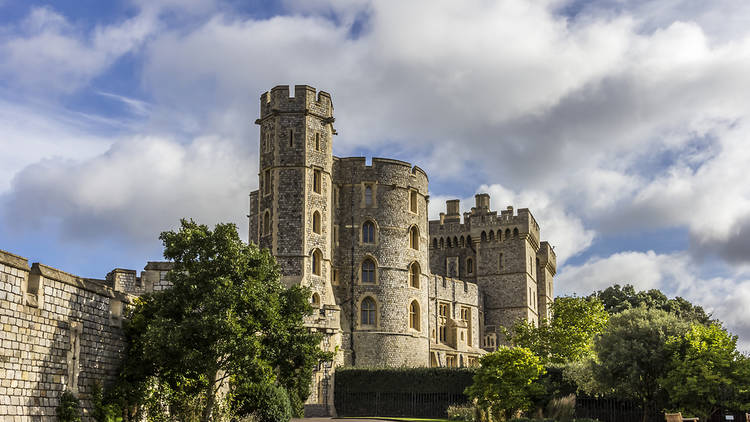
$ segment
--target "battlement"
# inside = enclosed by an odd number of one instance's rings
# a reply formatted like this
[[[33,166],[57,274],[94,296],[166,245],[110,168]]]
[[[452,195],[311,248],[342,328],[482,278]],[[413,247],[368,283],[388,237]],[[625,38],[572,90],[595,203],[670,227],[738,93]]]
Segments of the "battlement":
[[[294,85],[294,95],[290,97],[290,89],[288,85],[277,85],[268,92],[264,92],[260,98],[261,108],[260,112],[261,120],[266,117],[273,114],[280,113],[301,112],[312,113],[324,118],[330,118],[333,123],[333,106],[330,94],[324,91],[317,92],[315,88],[308,85]]]
[[[539,251],[536,253],[541,265],[546,266],[551,270],[552,274],[556,274],[556,255],[552,246],[546,241],[541,241]]]
[[[373,157],[370,165],[368,166],[365,157],[334,157],[334,172],[338,174],[337,180],[347,181],[351,180],[351,174],[355,174],[355,181],[376,181],[381,184],[393,185],[397,186],[417,188],[422,194],[427,194],[428,176],[424,170],[407,162],[399,160]]]

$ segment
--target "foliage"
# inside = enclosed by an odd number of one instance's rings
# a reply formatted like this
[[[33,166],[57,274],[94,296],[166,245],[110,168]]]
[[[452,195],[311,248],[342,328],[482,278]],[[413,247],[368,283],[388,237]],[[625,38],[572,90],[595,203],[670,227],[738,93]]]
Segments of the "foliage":
[[[576,396],[572,394],[566,396],[553,398],[547,405],[547,416],[557,421],[568,421],[574,417],[576,402]]]
[[[454,421],[473,422],[478,421],[477,409],[472,405],[452,405],[447,408],[446,413],[449,419]]]
[[[236,413],[240,415],[252,415],[254,422],[288,422],[292,415],[292,411],[290,401],[286,391],[283,387],[271,384],[251,384],[237,394],[239,406]]]
[[[701,420],[705,420],[722,408],[737,409],[749,405],[742,402],[740,395],[743,390],[747,391],[750,386],[750,367],[747,359],[736,350],[737,337],[731,335],[718,324],[707,325],[693,324],[684,336],[674,336],[668,339],[666,346],[671,356],[669,370],[660,382],[669,394],[672,406],[681,410],[685,413],[697,415]]]
[[[95,382],[92,386],[92,392],[91,399],[93,407],[92,417],[98,422],[122,422],[122,408],[116,403],[110,402],[110,400],[105,400],[104,393],[101,385],[99,382]]]
[[[473,384],[464,391],[468,396],[476,400],[478,406],[488,410],[494,417],[507,419],[513,416],[519,411],[529,410],[532,405],[532,396],[540,394],[541,386],[535,382],[544,372],[544,368],[539,358],[528,349],[520,347],[500,347],[497,351],[484,355],[480,362],[481,366],[477,369],[473,379]]]
[[[278,265],[267,250],[259,250],[254,244],[246,245],[241,241],[234,224],[217,224],[213,231],[192,221],[182,220],[180,231],[163,232],[160,237],[165,246],[164,257],[174,262],[174,267],[166,276],[172,288],[142,296],[130,311],[125,329],[129,350],[122,369],[119,389],[130,404],[137,404],[154,419],[167,412],[178,420],[217,420],[220,412],[225,410],[233,391],[240,391],[255,383],[267,384],[276,381],[294,391],[298,401],[308,397],[311,370],[319,360],[331,358],[319,349],[320,337],[308,332],[302,325],[302,316],[311,312],[307,290],[297,287],[286,289],[279,283]],[[219,396],[219,390],[228,386],[231,394]]]
[[[336,369],[335,384],[335,391],[373,393],[378,392],[409,393],[415,391],[427,393],[463,393],[466,387],[470,386],[473,381],[473,377],[476,372],[475,368],[419,367],[381,368],[341,367]]]
[[[81,414],[80,403],[77,397],[70,391],[67,390],[61,395],[59,404],[56,410],[58,421],[63,422],[81,422]]]
[[[712,322],[709,314],[707,314],[701,306],[694,305],[682,297],[677,297],[673,299],[669,299],[659,289],[653,289],[646,291],[640,291],[636,292],[633,286],[629,284],[622,286],[615,284],[602,291],[598,291],[589,296],[589,298],[598,298],[603,304],[607,312],[614,314],[622,312],[626,310],[641,307],[645,307],[649,309],[658,309],[674,315],[684,320],[704,324],[708,324]]]
[[[558,297],[551,306],[552,314],[551,321],[543,320],[538,327],[524,321],[520,321],[515,325],[511,339],[514,344],[530,349],[546,363],[561,364],[572,361],[578,361],[591,356],[594,336],[601,332],[607,323],[608,315],[600,301],[595,298],[567,297]]]
[[[671,356],[666,344],[669,338],[682,335],[687,331],[688,325],[673,315],[660,310],[641,307],[624,311],[611,317],[607,327],[594,343],[598,359],[593,365],[593,375],[602,386],[611,390],[617,397],[637,400],[644,404],[644,421],[646,417],[646,403],[665,403],[666,399],[664,392],[659,383],[659,377],[666,372],[670,364]]]

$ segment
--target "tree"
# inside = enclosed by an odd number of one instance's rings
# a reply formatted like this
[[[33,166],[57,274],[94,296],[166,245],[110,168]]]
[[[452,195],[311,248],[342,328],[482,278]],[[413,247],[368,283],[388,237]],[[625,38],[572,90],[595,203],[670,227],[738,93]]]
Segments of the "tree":
[[[666,373],[671,361],[670,351],[667,347],[668,338],[684,335],[689,325],[673,315],[661,310],[640,307],[623,311],[611,317],[606,328],[596,340],[594,346],[598,361],[593,364],[593,374],[597,382],[605,388],[610,389],[618,397],[637,400],[643,404],[643,421],[647,416],[647,403],[663,403],[667,400],[658,378]]]
[[[619,313],[629,309],[637,308],[642,306],[651,309],[659,309],[675,315],[682,319],[703,324],[708,324],[712,322],[710,317],[701,306],[694,305],[682,297],[677,297],[673,299],[669,299],[659,289],[653,289],[646,291],[640,291],[636,292],[633,286],[629,284],[622,286],[616,284],[603,290],[598,291],[590,295],[589,298],[597,298],[603,303],[605,310],[611,314]]]
[[[532,397],[539,394],[542,387],[535,382],[544,372],[544,368],[539,358],[526,348],[518,347],[500,347],[497,351],[487,354],[481,358],[480,365],[473,378],[473,384],[466,389],[465,394],[476,400],[478,405],[497,417],[511,418],[520,410],[529,410],[532,405]]]
[[[594,336],[601,332],[606,325],[608,319],[608,315],[600,301],[595,298],[567,297],[557,297],[552,305],[552,320],[543,320],[538,327],[524,321],[519,321],[514,327],[513,334],[510,339],[516,345],[530,349],[546,363],[559,364],[575,361],[579,361],[592,354]]]
[[[671,356],[668,373],[659,381],[668,393],[672,406],[697,416],[702,420],[707,420],[715,413],[723,408],[738,409],[749,404],[742,401],[741,393],[748,390],[750,385],[747,359],[736,350],[737,337],[731,335],[718,324],[705,325],[693,324],[684,336],[674,336],[668,339],[666,346]]]
[[[234,224],[217,224],[213,231],[192,221],[181,220],[181,230],[164,232],[159,236],[165,246],[164,257],[174,262],[174,267],[166,276],[172,288],[142,297],[131,311],[126,330],[129,348],[121,376],[127,396],[139,403],[149,403],[156,408],[166,403],[170,405],[170,414],[182,420],[213,420],[216,409],[228,407],[227,399],[233,394],[220,394],[220,390],[244,391],[252,384],[277,382],[295,389],[295,394],[304,394],[303,384],[309,384],[312,368],[319,360],[329,357],[319,350],[320,337],[309,333],[302,325],[303,315],[311,312],[307,292],[297,286],[285,290],[279,281],[278,265],[267,250],[259,250],[254,244],[246,245],[241,241]]]

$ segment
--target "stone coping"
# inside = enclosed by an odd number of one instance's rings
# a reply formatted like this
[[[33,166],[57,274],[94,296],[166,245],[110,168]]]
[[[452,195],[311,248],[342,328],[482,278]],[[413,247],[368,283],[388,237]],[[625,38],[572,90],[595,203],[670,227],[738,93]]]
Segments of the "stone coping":
[[[82,278],[55,268],[38,263],[33,263],[30,268],[27,259],[0,249],[0,263],[20,270],[31,274],[40,275],[48,279],[54,280],[85,290],[104,296],[115,298],[124,302],[131,302],[134,297],[125,293],[116,291],[98,280]]]

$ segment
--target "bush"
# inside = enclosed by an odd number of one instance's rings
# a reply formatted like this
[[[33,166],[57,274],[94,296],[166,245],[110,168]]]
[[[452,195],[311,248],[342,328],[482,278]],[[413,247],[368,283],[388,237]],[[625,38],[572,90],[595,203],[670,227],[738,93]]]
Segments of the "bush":
[[[478,420],[477,415],[477,411],[473,405],[467,405],[463,406],[455,405],[451,405],[446,410],[449,420],[468,422],[475,422]]]
[[[56,412],[59,422],[81,422],[81,414],[80,403],[79,401],[72,392],[66,390],[62,395],[58,406]]]
[[[290,420],[292,411],[290,401],[286,391],[283,387],[270,384],[253,384],[247,392],[238,394],[236,401],[237,405],[236,410],[236,414],[243,416],[247,416],[251,415],[253,420],[257,422],[287,422]]]
[[[104,397],[104,393],[101,384],[96,381],[92,386],[92,401],[93,409],[92,416],[96,422],[122,422],[122,410],[119,405],[112,403],[107,403]]]
[[[575,413],[576,399],[575,395],[572,394],[564,397],[554,398],[547,404],[547,416],[556,420],[563,421],[568,421],[573,418]]]

